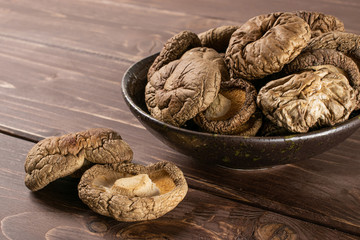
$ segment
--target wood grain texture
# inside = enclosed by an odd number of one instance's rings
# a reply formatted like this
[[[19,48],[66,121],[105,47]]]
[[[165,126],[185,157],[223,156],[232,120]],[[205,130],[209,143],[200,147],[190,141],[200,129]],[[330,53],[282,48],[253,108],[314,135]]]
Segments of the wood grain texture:
[[[171,160],[183,169],[186,175],[192,179],[191,184],[198,189],[204,189],[214,193],[285,214],[353,233],[360,233],[360,221],[358,213],[360,208],[357,183],[359,179],[359,131],[339,147],[325,154],[301,163],[259,172],[241,172],[228,169],[207,166],[175,152],[162,144],[143,128],[131,114],[122,99],[120,92],[120,78],[128,63],[109,59],[96,58],[84,54],[48,47],[37,48],[29,54],[30,49],[34,44],[7,40],[3,42],[14,49],[14,54],[0,55],[0,60],[6,70],[20,68],[19,75],[10,71],[2,71],[0,75],[13,87],[1,88],[0,103],[1,128],[6,132],[13,131],[23,136],[24,134],[35,141],[45,137],[83,130],[92,127],[110,127],[120,132],[123,138],[134,148],[136,162],[147,163],[162,160]],[[55,56],[56,60],[49,56]]]
[[[34,1],[28,5],[26,0],[18,0],[16,1],[0,1],[0,8],[3,12],[0,37],[29,41],[54,47],[110,58],[121,59],[136,61],[143,57],[159,51],[162,47],[165,41],[175,33],[184,30],[188,30],[199,33],[213,27],[231,24],[240,24],[257,15],[278,11],[292,11],[297,10],[318,11],[333,15],[341,19],[345,24],[347,31],[359,33],[360,25],[357,18],[357,10],[359,6],[359,2],[355,0],[337,1],[330,2],[325,0],[309,1],[301,1],[291,4],[284,0],[274,2],[270,5],[266,0],[248,1],[243,0],[234,2],[229,0],[220,2],[214,1],[154,1],[101,1],[95,0],[61,1],[57,0],[43,1]]]
[[[3,15],[3,22],[0,27],[1,37],[17,39],[50,46],[109,58],[136,61],[143,57],[160,50],[164,42],[175,33],[181,31],[185,28],[193,31],[198,32],[216,25],[230,23],[229,21],[189,15],[178,14],[174,12],[162,11],[133,4],[125,4],[115,1],[111,3],[107,1],[61,1],[57,0],[45,1],[35,1],[28,5],[26,0],[19,1],[0,2],[0,9],[9,13]]]
[[[24,240],[39,239],[167,239],[317,239],[360,239],[356,237],[333,230],[257,208],[252,207],[196,190],[190,189],[186,197],[175,209],[159,219],[148,221],[130,223],[118,222],[110,218],[99,215],[91,211],[87,206],[82,203],[77,194],[77,186],[78,180],[68,177],[57,180],[38,192],[32,192],[25,187],[24,182],[25,173],[23,167],[27,151],[34,145],[30,142],[0,134],[0,155],[4,156],[0,160],[0,202],[1,206],[0,215],[1,226],[0,239]]]
[[[122,99],[120,81],[127,68],[136,61],[160,50],[164,42],[173,34],[185,29],[200,32],[216,26],[242,23],[252,16],[273,11],[310,10],[332,14],[344,21],[347,30],[360,34],[360,24],[358,17],[360,2],[356,0],[334,1],[298,1],[293,3],[283,0],[268,4],[267,0],[253,1],[200,1],[126,1],[68,0],[32,1],[30,5],[26,0],[0,1],[0,16],[2,20],[0,27],[0,83],[0,132],[35,142],[45,137],[83,130],[92,127],[109,127],[117,130],[135,151],[134,162],[146,164],[162,160],[174,161],[184,172],[193,190],[191,201],[195,201],[198,194],[213,201],[211,194],[234,200],[223,204],[249,205],[299,219],[360,236],[360,164],[360,130],[339,146],[317,157],[294,164],[261,171],[240,171],[210,166],[175,152],[156,139],[133,117]],[[50,211],[39,206],[44,203],[33,195],[18,190],[22,183],[15,181],[12,188],[7,187],[3,195],[15,194],[13,198],[26,202],[29,198],[37,202],[34,212]],[[61,225],[46,231],[49,239],[61,236],[68,230],[78,234],[89,232],[85,229]],[[10,183],[13,176],[23,174],[21,169],[3,177]],[[25,214],[26,210],[18,212],[10,206],[1,211]],[[32,143],[16,142],[24,150]],[[17,152],[12,147],[4,156],[11,156]],[[3,164],[16,165],[15,157]],[[265,223],[261,231],[267,232],[269,228]],[[144,231],[152,231],[145,223]],[[89,213],[80,211],[80,218]],[[38,218],[47,218],[45,213]],[[109,236],[116,235],[114,230]],[[216,216],[223,216],[217,211]],[[74,213],[71,209],[70,216]]]
[[[345,24],[347,31],[355,32],[359,32],[358,11],[360,6],[360,2],[356,0],[346,0],[342,1],[338,0],[333,0],[295,1],[290,4],[287,0],[282,0],[273,1],[259,0],[249,1],[245,0],[233,1],[229,0],[221,1],[221,4],[215,0],[210,1],[206,0],[195,1],[187,0],[176,2],[170,0],[166,1],[127,0],[120,2],[129,4],[138,5],[146,9],[150,8],[153,11],[163,11],[172,12],[177,15],[181,14],[189,16],[197,16],[220,20],[232,21],[235,23],[242,23],[255,16],[272,12],[304,10],[315,12],[321,12],[333,15],[341,19]],[[117,1],[108,1],[107,4],[115,6],[118,4]],[[96,0],[86,0],[90,2],[96,2]]]

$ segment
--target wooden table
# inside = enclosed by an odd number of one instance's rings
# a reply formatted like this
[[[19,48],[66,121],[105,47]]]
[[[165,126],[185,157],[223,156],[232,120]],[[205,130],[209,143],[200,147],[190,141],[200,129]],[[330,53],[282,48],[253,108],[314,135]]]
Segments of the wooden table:
[[[325,0],[279,1],[256,0],[225,1],[185,0],[181,1],[79,0],[0,0],[0,7],[0,132],[0,239],[201,239],[360,239],[360,130],[356,131],[349,139],[327,152],[305,161],[261,171],[242,171],[202,165],[164,145],[147,131],[129,111],[121,95],[121,78],[128,67],[135,62],[160,50],[166,40],[174,34],[186,29],[198,33],[214,27],[229,24],[241,24],[251,17],[269,12],[299,10],[318,11],[334,15],[343,21],[347,31],[360,34],[360,2],[356,0],[330,1]],[[77,180],[66,178],[53,182],[44,189],[33,193],[24,186],[24,161],[27,153],[36,142],[46,137],[85,130],[93,127],[107,127],[118,131],[134,150],[134,162],[144,164],[165,160],[172,161],[183,170],[190,188],[186,197],[175,209],[157,220],[132,223],[119,222],[92,212],[77,196]]]

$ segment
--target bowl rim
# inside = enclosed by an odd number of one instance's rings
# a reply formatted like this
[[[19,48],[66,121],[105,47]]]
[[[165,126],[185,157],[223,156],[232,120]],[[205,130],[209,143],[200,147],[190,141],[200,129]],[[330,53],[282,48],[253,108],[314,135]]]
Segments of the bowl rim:
[[[326,127],[316,130],[311,131],[306,133],[296,133],[284,136],[251,136],[229,135],[220,134],[204,132],[196,131],[175,126],[161,121],[155,118],[148,113],[143,110],[137,105],[134,102],[131,98],[126,88],[126,83],[129,78],[133,68],[140,64],[154,57],[160,53],[155,53],[140,60],[134,63],[127,69],[123,75],[121,83],[121,88],[122,94],[127,104],[137,111],[140,114],[144,117],[150,120],[158,125],[161,125],[173,130],[184,133],[197,135],[205,137],[227,138],[232,139],[243,139],[243,141],[248,141],[252,140],[259,141],[270,142],[268,141],[274,142],[288,140],[299,140],[303,141],[303,140],[315,138],[334,134],[342,128],[347,127],[353,128],[355,132],[360,126],[360,114],[357,115],[333,126]]]

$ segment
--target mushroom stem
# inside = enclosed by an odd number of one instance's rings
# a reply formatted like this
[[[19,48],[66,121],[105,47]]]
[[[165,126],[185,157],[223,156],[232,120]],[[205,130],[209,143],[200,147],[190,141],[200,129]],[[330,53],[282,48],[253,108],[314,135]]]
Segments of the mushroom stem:
[[[115,181],[114,185],[111,188],[111,190],[120,194],[125,195],[131,197],[149,197],[161,194],[159,189],[152,181],[147,174],[140,174],[133,176],[129,177],[121,178]]]
[[[220,119],[224,116],[225,116],[227,112],[231,109],[231,100],[227,98],[223,95],[219,93],[215,99],[205,112],[205,117],[209,120],[216,120]]]

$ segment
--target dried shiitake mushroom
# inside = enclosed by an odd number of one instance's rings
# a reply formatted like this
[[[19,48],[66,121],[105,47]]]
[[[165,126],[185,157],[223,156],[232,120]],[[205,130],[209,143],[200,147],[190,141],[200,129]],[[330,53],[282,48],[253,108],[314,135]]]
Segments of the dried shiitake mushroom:
[[[102,215],[108,216],[120,221],[124,221],[129,222],[155,219],[162,216],[176,207],[184,198],[188,190],[187,183],[181,170],[172,163],[168,162],[158,162],[158,163],[146,166],[129,163],[105,165],[96,165],[86,171],[79,182],[78,189],[80,199],[94,211]]]
[[[335,31],[344,31],[344,23],[334,16],[318,12],[300,11],[295,11],[294,14],[304,20],[309,24],[311,31],[311,37],[313,38],[321,35],[328,32]]]
[[[201,112],[194,118],[194,122],[204,130],[208,132],[223,134],[252,135],[255,135],[261,124],[261,116],[258,114],[254,114],[256,110],[256,97],[257,93],[252,84],[244,80],[238,79],[231,79],[230,81],[224,82],[217,97],[205,111]]]
[[[245,23],[233,33],[230,39],[229,45],[226,51],[225,60],[228,66],[230,73],[230,77],[251,80],[259,79],[271,74],[281,71],[284,65],[293,60],[307,44],[310,39],[311,33],[309,25],[302,19],[291,13],[274,13],[266,15],[262,15],[252,18]]]
[[[339,51],[350,57],[357,62],[358,66],[360,66],[360,35],[355,34],[346,32],[335,31],[331,32],[325,33],[315,38],[311,39],[304,51],[309,51],[317,49],[331,49]]]
[[[147,77],[149,80],[151,76],[162,67],[170,62],[180,58],[186,51],[192,48],[202,46],[199,38],[196,34],[189,31],[182,31],[172,37],[167,41],[162,49],[150,67],[148,71]]]
[[[132,161],[133,153],[129,145],[123,140],[119,134],[110,129],[102,128],[95,128],[80,132],[68,134],[58,137],[50,137],[43,140],[34,145],[27,155],[25,163],[25,172],[27,173],[25,179],[25,184],[31,191],[36,191],[41,189],[51,182],[74,173],[85,165],[89,165],[88,162],[104,164],[107,163],[114,163]]]
[[[299,72],[310,67],[322,65],[332,65],[344,71],[347,78],[350,84],[355,90],[356,100],[357,104],[356,109],[360,109],[360,74],[359,69],[356,64],[352,59],[341,52],[337,51],[333,49],[316,49],[314,50],[304,51],[298,56],[290,63],[284,67],[283,71],[286,73],[294,73]]]
[[[310,128],[325,126],[332,126],[347,119],[356,106],[356,98],[354,89],[351,87],[348,80],[342,71],[330,65],[320,66],[296,74],[292,74],[276,80],[271,81],[262,88],[260,90],[257,97],[257,104],[263,112],[265,116],[280,127],[284,127],[290,131],[303,133],[308,132]]]
[[[194,59],[194,60],[198,59],[202,59],[207,60],[212,62],[215,66],[211,66],[214,67],[220,70],[221,76],[221,82],[226,82],[230,80],[229,75],[229,73],[222,54],[220,54],[215,50],[213,48],[203,47],[198,47],[190,50],[189,50],[182,55],[181,59]]]
[[[228,46],[230,38],[234,31],[238,29],[239,27],[240,26],[227,25],[226,26],[222,26],[214,28],[211,29],[201,33],[198,35],[202,46],[215,49],[218,52],[225,52]]]
[[[360,38],[357,34],[346,33],[343,22],[334,16],[318,12],[302,11],[278,12],[256,16],[239,26],[233,25],[216,27],[196,35],[188,31],[184,31],[170,38],[150,68],[147,76],[148,80],[145,90],[145,101],[150,114],[158,120],[180,127],[190,120],[198,125],[204,131],[222,134],[253,135],[270,135],[279,133],[304,132],[319,126],[330,126],[348,118],[351,111],[360,109]],[[262,88],[262,94],[257,99],[257,103],[266,116],[265,126],[261,127],[263,118],[256,108],[255,100],[250,103],[245,96],[251,96],[256,99],[256,90]],[[241,86],[245,80],[255,86],[255,94],[245,93],[245,90],[232,84],[237,81]],[[274,103],[283,106],[276,110]],[[335,105],[336,99],[341,102]],[[280,98],[281,94],[288,98]],[[307,105],[303,110],[302,104]],[[317,100],[315,96],[323,98]],[[322,87],[330,89],[325,91]],[[320,90],[315,86],[321,86]],[[336,97],[340,93],[344,95]]]
[[[215,50],[208,48],[200,48],[188,52],[179,59],[171,62],[161,68],[151,76],[145,88],[145,103],[151,115],[157,119],[175,126],[182,126],[188,120],[193,118],[200,112],[205,110],[215,99],[220,88],[220,83],[223,77],[226,79],[229,75],[223,62],[223,58]]]

